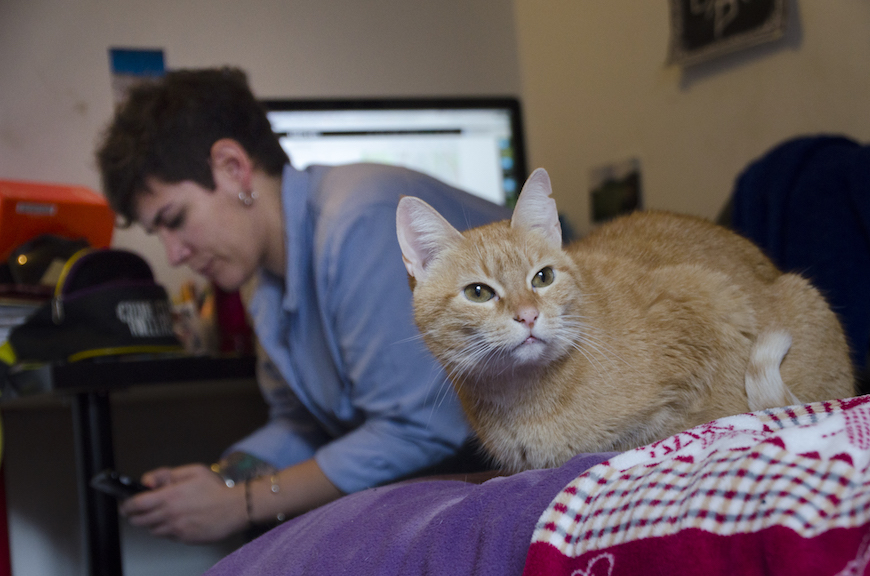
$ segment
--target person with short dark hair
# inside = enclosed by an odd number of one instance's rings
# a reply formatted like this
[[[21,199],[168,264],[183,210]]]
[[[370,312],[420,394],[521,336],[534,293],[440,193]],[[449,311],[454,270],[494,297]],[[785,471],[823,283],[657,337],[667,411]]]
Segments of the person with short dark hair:
[[[96,153],[105,193],[111,206],[128,224],[137,223],[162,240],[170,265],[186,265],[226,292],[257,280],[248,308],[261,350],[257,376],[271,412],[267,424],[233,445],[213,467],[197,464],[148,471],[141,480],[153,489],[126,500],[120,508],[132,524],[149,528],[153,534],[190,542],[215,541],[254,524],[265,525],[306,511],[346,494],[405,477],[457,456],[472,434],[443,371],[426,349],[413,322],[411,295],[395,232],[396,205],[403,194],[424,198],[457,227],[467,228],[510,216],[506,210],[412,170],[373,164],[294,169],[241,71],[232,68],[170,71],[164,78],[134,87],[109,124]]]

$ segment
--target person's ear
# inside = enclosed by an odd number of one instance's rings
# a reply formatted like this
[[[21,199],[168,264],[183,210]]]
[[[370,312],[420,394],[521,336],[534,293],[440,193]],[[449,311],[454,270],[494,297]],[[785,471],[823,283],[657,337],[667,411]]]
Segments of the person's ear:
[[[214,143],[211,148],[210,162],[216,185],[225,177],[245,189],[249,189],[253,168],[253,161],[244,148],[238,141],[230,138],[222,138]]]

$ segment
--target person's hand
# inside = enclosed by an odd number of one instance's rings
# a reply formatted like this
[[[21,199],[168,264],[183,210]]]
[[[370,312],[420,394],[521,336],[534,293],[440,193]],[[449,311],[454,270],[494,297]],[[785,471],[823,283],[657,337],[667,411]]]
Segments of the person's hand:
[[[204,465],[195,464],[172,468],[159,468],[143,475],[142,483],[152,489],[127,499],[120,505],[120,510],[132,525],[146,528],[155,536],[171,538],[187,543],[201,543],[217,541],[244,529],[248,524],[246,504],[243,483],[229,489],[221,478]]]

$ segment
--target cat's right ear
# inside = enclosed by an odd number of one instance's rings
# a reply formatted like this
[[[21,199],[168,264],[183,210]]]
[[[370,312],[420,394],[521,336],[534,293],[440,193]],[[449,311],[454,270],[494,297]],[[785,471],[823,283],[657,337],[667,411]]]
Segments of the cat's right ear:
[[[523,187],[517,201],[511,221],[511,227],[532,230],[542,235],[556,248],[560,247],[562,243],[562,232],[555,201],[550,196],[552,192],[551,183],[547,172],[542,168],[537,168],[528,178]]]
[[[400,198],[397,210],[397,234],[407,272],[419,282],[425,280],[429,265],[442,250],[462,238],[461,234],[431,206],[418,198],[407,196]]]

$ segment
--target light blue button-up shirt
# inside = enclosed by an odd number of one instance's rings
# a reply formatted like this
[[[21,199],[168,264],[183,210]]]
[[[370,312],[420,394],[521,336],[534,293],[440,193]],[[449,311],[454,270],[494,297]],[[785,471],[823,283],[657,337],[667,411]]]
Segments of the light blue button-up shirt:
[[[282,201],[285,221],[287,267],[284,279],[264,272],[249,305],[258,339],[269,360],[260,365],[260,384],[271,411],[269,423],[229,449],[247,452],[282,468],[312,457],[335,486],[348,493],[392,480],[451,456],[471,433],[450,383],[435,359],[428,352],[413,321],[412,298],[395,230],[396,206],[401,195],[417,196],[428,202],[459,230],[511,216],[508,211],[414,171],[374,164],[359,164],[335,167],[313,166],[301,172],[288,165],[282,179]]]

